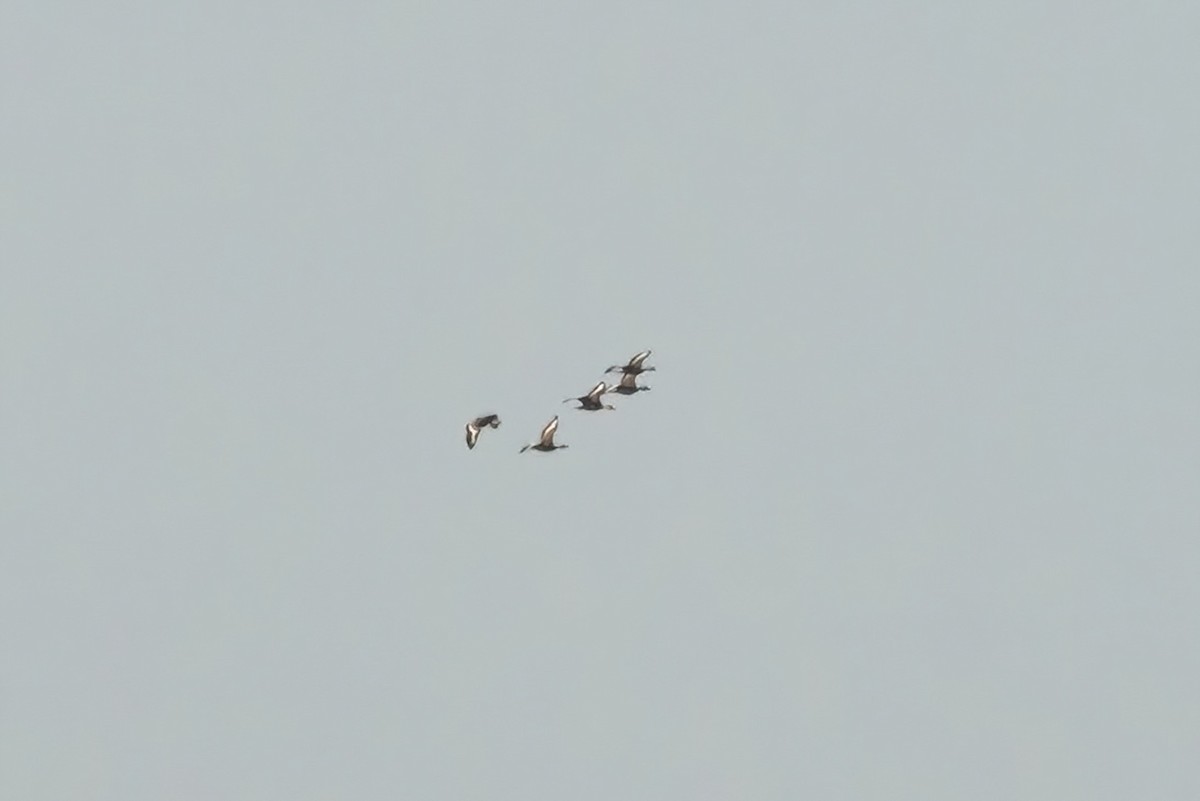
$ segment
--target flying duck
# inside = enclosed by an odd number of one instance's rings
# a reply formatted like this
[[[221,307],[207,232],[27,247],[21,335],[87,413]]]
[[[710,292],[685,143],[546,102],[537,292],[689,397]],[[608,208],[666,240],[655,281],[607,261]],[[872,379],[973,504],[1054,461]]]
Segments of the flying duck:
[[[594,386],[588,393],[582,396],[564,399],[563,403],[574,401],[578,401],[581,405],[576,409],[583,410],[593,411],[605,409],[612,411],[615,407],[601,403],[600,398],[609,388],[603,380]]]
[[[565,444],[559,445],[554,444],[554,435],[558,425],[558,416],[555,416],[542,430],[539,441],[535,443],[528,444],[521,448],[520,453],[524,453],[527,449],[533,449],[539,451],[546,452],[569,447]]]
[[[636,382],[637,378],[636,374],[626,373],[622,375],[619,384],[609,388],[608,391],[623,395],[633,395],[641,391],[649,391],[651,388],[647,386],[638,386]]]
[[[627,364],[610,366],[605,373],[620,372],[625,375],[637,375],[641,373],[655,370],[655,367],[642,367],[643,363],[647,357],[651,354],[651,350],[648,349],[637,354],[631,358]]]
[[[481,432],[485,427],[498,428],[500,424],[500,420],[497,414],[491,414],[475,418],[466,424],[466,442],[469,449],[473,449]]]

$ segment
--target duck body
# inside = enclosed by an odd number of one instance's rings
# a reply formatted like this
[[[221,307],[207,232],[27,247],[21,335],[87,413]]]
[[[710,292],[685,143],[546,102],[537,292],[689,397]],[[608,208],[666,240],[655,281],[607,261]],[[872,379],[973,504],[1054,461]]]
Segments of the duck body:
[[[651,354],[651,350],[648,349],[635,355],[624,365],[612,365],[604,372],[608,373],[619,372],[625,375],[638,375],[644,372],[654,371],[656,368],[652,366],[644,366],[645,359]]]
[[[616,408],[602,403],[600,399],[610,389],[604,380],[594,386],[588,393],[582,396],[564,399],[563,403],[574,401],[578,401],[581,405],[575,408],[579,410],[594,411],[607,409],[612,410]]]
[[[569,447],[567,444],[555,444],[554,439],[554,435],[558,426],[558,417],[557,414],[542,430],[538,442],[525,445],[519,452],[523,453],[528,450],[534,450],[542,452],[548,452]]]
[[[615,386],[612,387],[607,391],[626,396],[633,395],[641,391],[649,391],[651,388],[647,386],[639,386],[636,382],[637,374],[626,373],[622,375],[620,382]]]
[[[466,434],[466,442],[469,449],[473,449],[477,442],[480,434],[483,429],[487,427],[494,429],[499,427],[500,420],[497,414],[490,414],[478,417],[467,423],[465,428]]]

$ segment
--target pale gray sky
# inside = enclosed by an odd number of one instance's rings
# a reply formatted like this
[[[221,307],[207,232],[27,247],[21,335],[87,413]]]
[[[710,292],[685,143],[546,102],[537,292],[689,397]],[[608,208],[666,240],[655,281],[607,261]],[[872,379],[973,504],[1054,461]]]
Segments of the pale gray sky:
[[[9,2],[0,10],[0,267],[0,797],[13,800],[611,799],[1091,801],[1200,798],[1200,424],[1200,95],[1200,9],[1193,3],[169,3]],[[653,347],[652,391],[590,416],[558,402],[588,389],[606,365]],[[566,452],[516,454],[556,412]],[[505,421],[467,452],[463,422],[490,410]]]

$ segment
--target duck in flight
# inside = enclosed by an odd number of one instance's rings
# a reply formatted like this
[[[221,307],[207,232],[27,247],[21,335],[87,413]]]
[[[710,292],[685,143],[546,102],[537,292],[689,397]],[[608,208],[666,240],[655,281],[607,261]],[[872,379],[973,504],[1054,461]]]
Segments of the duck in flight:
[[[652,366],[644,368],[643,363],[652,351],[648,349],[637,354],[631,358],[627,364],[623,365],[615,365],[611,366],[605,371],[606,373],[619,372],[626,376],[631,375],[635,376],[644,372],[654,371],[656,368]]]
[[[588,393],[583,396],[568,398],[561,401],[564,403],[574,401],[578,401],[581,405],[575,408],[580,410],[595,411],[604,409],[611,410],[616,409],[613,406],[604,404],[600,401],[601,396],[610,390],[605,381],[601,381],[594,386]]]
[[[554,442],[554,435],[558,425],[558,416],[556,415],[543,429],[540,435],[539,442],[528,444],[521,448],[520,453],[524,453],[527,450],[531,449],[544,452],[548,452],[569,447],[567,444],[556,445]]]
[[[484,416],[478,417],[466,424],[466,442],[469,449],[473,449],[477,442],[481,431],[487,427],[498,428],[500,424],[500,420],[497,414],[490,414]]]
[[[637,374],[625,373],[618,384],[608,389],[609,392],[625,395],[633,395],[641,391],[647,391],[651,389],[650,387],[637,385]]]

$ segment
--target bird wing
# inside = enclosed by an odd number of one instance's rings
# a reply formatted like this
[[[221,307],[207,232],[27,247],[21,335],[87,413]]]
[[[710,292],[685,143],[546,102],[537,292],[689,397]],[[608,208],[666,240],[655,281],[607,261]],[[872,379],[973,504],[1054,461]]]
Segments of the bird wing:
[[[555,416],[543,429],[540,436],[540,444],[548,446],[553,444],[553,440],[554,434],[558,426],[558,416]]]
[[[469,449],[473,449],[477,441],[479,434],[479,429],[472,424],[470,422],[466,427],[466,442]]]
[[[631,359],[628,366],[632,368],[640,367],[647,357],[651,354],[651,350],[648,349],[633,356]]]
[[[636,374],[626,373],[621,376],[620,385],[621,387],[630,388],[636,387]]]
[[[589,391],[585,397],[589,398],[594,401],[596,400],[607,391],[607,387],[606,382],[600,381]]]

